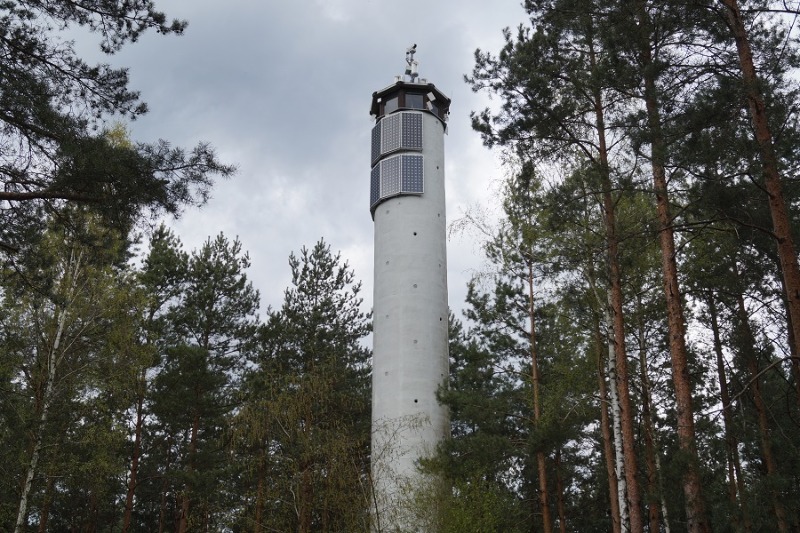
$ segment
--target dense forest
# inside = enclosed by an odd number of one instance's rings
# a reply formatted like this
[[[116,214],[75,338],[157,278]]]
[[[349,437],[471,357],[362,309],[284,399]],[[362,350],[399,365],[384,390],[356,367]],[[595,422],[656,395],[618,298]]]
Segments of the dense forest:
[[[800,531],[800,453],[799,271],[794,241],[797,224],[797,11],[786,2],[530,1],[524,3],[530,21],[504,33],[506,43],[498,53],[476,52],[474,71],[465,79],[475,91],[486,91],[500,100],[495,107],[473,113],[473,125],[487,145],[504,149],[511,169],[503,193],[503,220],[489,230],[480,220],[467,221],[489,236],[484,247],[489,266],[469,287],[467,325],[453,337],[451,387],[441,395],[452,411],[454,437],[432,464],[455,486],[452,508],[475,531],[733,531]]]
[[[445,482],[417,488],[407,496],[428,532],[714,532],[800,531],[800,272],[795,245],[800,197],[796,174],[800,160],[798,5],[764,0],[526,0],[524,24],[504,31],[505,44],[498,52],[477,50],[468,85],[493,97],[494,107],[473,112],[473,127],[487,145],[502,152],[506,166],[499,220],[467,216],[455,228],[480,234],[486,264],[470,283],[463,317],[450,316],[450,383],[438,396],[451,412],[452,436],[419,468]],[[51,26],[81,25],[98,35],[110,54],[147,31],[181,34],[186,22],[170,21],[147,0],[0,1],[0,277],[0,531],[146,532],[163,531],[370,531],[370,323],[353,269],[323,240],[289,255],[290,284],[279,307],[265,309],[247,274],[251,262],[241,242],[220,234],[188,252],[169,227],[142,223],[204,202],[215,180],[235,172],[204,143],[190,149],[132,141],[122,126],[107,127],[110,115],[131,119],[146,111],[123,70],[86,64],[68,43],[51,39]]]

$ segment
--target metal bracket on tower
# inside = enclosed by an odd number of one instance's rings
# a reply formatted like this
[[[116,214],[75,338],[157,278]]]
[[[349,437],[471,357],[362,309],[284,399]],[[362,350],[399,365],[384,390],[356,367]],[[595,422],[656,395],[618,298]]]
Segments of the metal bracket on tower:
[[[415,55],[417,45],[414,44],[406,50],[406,61],[407,65],[405,70],[405,74],[409,79],[410,83],[415,83],[417,78],[419,77],[418,70],[418,62],[414,58],[414,53]]]

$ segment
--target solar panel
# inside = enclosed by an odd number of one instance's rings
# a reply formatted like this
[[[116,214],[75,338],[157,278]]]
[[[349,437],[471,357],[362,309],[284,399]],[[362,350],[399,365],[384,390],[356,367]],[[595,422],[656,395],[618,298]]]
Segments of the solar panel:
[[[422,132],[423,128],[422,113],[410,112],[406,112],[402,114],[402,147],[405,149],[418,150],[422,150]]]
[[[423,155],[402,155],[402,167],[401,174],[402,178],[401,189],[402,193],[409,193],[422,194],[424,191],[423,168]]]
[[[396,156],[381,161],[380,167],[380,180],[381,184],[380,189],[380,197],[384,198],[395,195],[400,193],[400,157]]]
[[[394,151],[399,149],[401,145],[401,114],[394,114],[384,118],[381,122],[383,125],[381,135],[381,153],[383,154]]]
[[[370,183],[370,206],[371,208],[379,202],[380,196],[380,165],[377,165],[372,168],[371,172]]]
[[[382,121],[380,121],[372,128],[371,145],[371,163],[374,164],[379,158],[381,154],[381,137]]]

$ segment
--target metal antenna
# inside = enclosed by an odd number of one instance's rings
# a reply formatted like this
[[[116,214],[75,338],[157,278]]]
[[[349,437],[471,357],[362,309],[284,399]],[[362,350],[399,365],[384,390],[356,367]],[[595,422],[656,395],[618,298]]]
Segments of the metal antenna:
[[[406,50],[406,61],[407,65],[405,70],[405,74],[413,84],[419,76],[418,71],[418,62],[414,58],[414,53],[415,55],[417,45],[414,44]]]

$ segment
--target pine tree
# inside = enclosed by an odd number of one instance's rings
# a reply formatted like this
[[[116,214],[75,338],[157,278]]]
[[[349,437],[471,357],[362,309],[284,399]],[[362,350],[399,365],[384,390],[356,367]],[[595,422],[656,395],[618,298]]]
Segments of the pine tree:
[[[180,296],[188,274],[188,255],[181,250],[180,241],[163,224],[151,235],[149,250],[136,277],[143,301],[138,308],[138,330],[136,346],[141,355],[142,362],[127,384],[130,395],[128,426],[134,427],[130,445],[130,454],[122,531],[126,533],[134,526],[134,498],[140,483],[139,471],[144,450],[148,446],[145,423],[148,415],[154,376],[152,369],[158,365],[159,353],[167,342],[169,323],[166,315],[170,305],[174,305]]]
[[[425,467],[439,474],[452,489],[453,498],[444,499],[441,531],[529,531],[530,510],[514,486],[519,477],[509,478],[509,470],[518,470],[526,461],[526,451],[518,443],[525,423],[522,419],[524,401],[517,390],[516,373],[504,358],[503,351],[490,349],[482,340],[479,331],[465,331],[462,324],[451,315],[449,321],[450,378],[448,387],[439,391],[439,399],[450,411],[452,438],[442,442],[437,455],[426,463]],[[475,320],[487,310],[489,295],[480,291],[475,280],[469,284],[467,314]]]
[[[6,207],[0,213],[0,250],[6,258],[19,263],[26,252],[36,252],[45,217],[66,203],[84,205],[103,215],[106,225],[116,225],[124,234],[132,221],[149,209],[177,214],[183,205],[203,202],[215,176],[229,176],[235,169],[218,161],[211,147],[203,142],[187,152],[164,141],[153,144],[117,143],[102,131],[104,121],[114,114],[131,120],[147,111],[137,92],[128,87],[128,70],[104,64],[90,65],[77,54],[75,45],[63,36],[62,28],[81,27],[99,38],[101,51],[111,55],[149,30],[164,34],[182,34],[187,22],[169,19],[148,0],[94,0],[74,2],[60,0],[51,2],[4,2],[0,7],[0,34],[4,35],[0,67],[3,85],[0,95],[0,113],[4,149],[0,157],[0,199]]]
[[[369,351],[361,344],[370,330],[369,316],[361,310],[360,286],[348,265],[322,240],[312,248],[302,248],[299,256],[290,255],[289,262],[292,273],[292,286],[286,290],[282,307],[270,314],[253,361],[258,366],[248,377],[246,404],[237,418],[237,440],[253,454],[256,492],[251,515],[245,520],[249,527],[301,531],[355,531],[368,529],[370,487],[367,481],[369,445]]]
[[[473,125],[490,145],[496,143],[509,147],[526,159],[575,163],[585,162],[597,182],[591,186],[601,193],[607,253],[606,263],[610,288],[609,301],[616,371],[616,388],[619,393],[627,491],[633,531],[642,531],[641,499],[638,481],[637,455],[634,446],[634,414],[630,396],[620,266],[620,240],[615,211],[616,202],[613,179],[622,158],[612,159],[617,152],[607,138],[610,133],[607,121],[620,113],[619,96],[613,92],[609,66],[611,60],[601,37],[600,2],[563,2],[546,0],[525,2],[525,8],[531,17],[532,29],[520,28],[514,38],[505,30],[506,45],[497,58],[476,51],[476,66],[469,81],[475,90],[485,88],[500,94],[504,101],[501,111],[493,116],[487,111],[473,117]]]
[[[201,248],[190,254],[184,279],[178,299],[171,307],[166,317],[168,327],[162,364],[153,385],[152,409],[166,454],[160,456],[163,462],[158,468],[172,483],[167,489],[175,505],[175,529],[181,532],[191,528],[214,528],[226,518],[224,510],[234,496],[225,489],[231,474],[223,440],[240,385],[240,377],[244,367],[244,348],[254,340],[259,296],[245,274],[250,262],[239,241],[230,241],[220,234],[214,240],[208,239]]]

